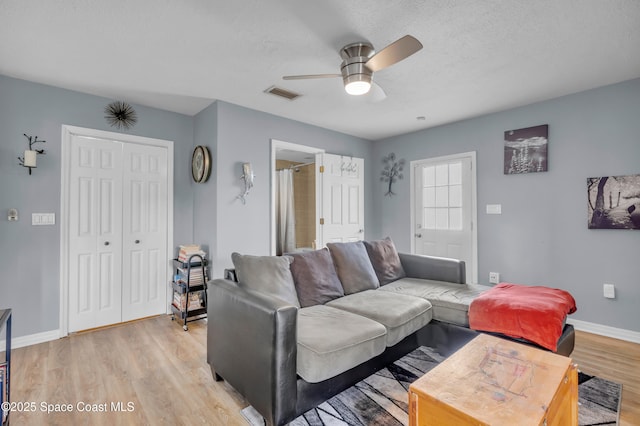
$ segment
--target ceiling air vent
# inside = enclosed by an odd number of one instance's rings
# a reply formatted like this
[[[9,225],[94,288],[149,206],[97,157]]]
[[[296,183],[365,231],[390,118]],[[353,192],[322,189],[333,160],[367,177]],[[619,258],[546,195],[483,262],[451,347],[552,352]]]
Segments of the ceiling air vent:
[[[265,93],[267,93],[284,98],[289,100],[293,100],[302,95],[299,94],[276,86],[272,86],[265,90]]]

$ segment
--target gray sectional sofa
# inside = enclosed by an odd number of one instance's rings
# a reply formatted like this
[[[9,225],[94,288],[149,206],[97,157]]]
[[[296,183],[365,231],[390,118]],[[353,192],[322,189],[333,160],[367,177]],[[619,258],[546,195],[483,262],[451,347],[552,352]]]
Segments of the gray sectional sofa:
[[[235,269],[227,278],[212,280],[208,286],[208,330],[207,359],[216,380],[226,380],[272,425],[284,424],[422,345],[436,347],[442,355],[448,355],[478,334],[469,329],[468,309],[471,301],[490,287],[465,283],[465,264],[458,260],[398,253],[389,239],[379,241],[328,244],[329,249],[280,257],[262,257],[233,255]],[[573,328],[567,325],[558,345],[558,353],[568,355],[573,349]]]

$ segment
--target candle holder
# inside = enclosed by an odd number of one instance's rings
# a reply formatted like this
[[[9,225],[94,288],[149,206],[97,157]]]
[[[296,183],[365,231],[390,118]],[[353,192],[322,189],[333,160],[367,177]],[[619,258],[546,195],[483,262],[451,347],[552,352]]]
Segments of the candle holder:
[[[29,168],[29,175],[31,175],[31,169],[37,167],[37,154],[45,154],[44,149],[33,149],[33,145],[37,143],[45,143],[46,141],[42,140],[38,140],[37,136],[34,137],[23,134],[29,141],[29,149],[24,151],[24,157],[18,157],[19,165]]]

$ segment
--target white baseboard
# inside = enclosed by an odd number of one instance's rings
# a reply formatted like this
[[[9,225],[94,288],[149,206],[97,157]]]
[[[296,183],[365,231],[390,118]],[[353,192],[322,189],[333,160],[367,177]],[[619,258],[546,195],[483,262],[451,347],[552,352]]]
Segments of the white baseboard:
[[[567,318],[567,322],[573,325],[576,330],[583,331],[604,336],[618,339],[640,344],[640,332],[618,328],[585,321]]]
[[[11,339],[11,350],[18,348],[37,344],[50,341],[60,339],[60,332],[58,329],[39,333],[24,336],[16,337]],[[0,348],[5,348],[5,339],[0,342]]]

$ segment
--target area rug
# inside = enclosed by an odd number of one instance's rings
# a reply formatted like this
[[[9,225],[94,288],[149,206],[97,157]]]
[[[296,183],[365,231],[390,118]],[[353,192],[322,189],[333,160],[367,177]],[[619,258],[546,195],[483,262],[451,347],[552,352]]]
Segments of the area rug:
[[[292,421],[290,426],[402,426],[408,424],[408,409],[407,392],[411,383],[445,359],[432,349],[427,347],[421,347],[400,359],[386,368],[381,370]],[[579,425],[588,426],[617,424],[621,394],[621,385],[600,378],[579,373]],[[242,410],[242,414],[252,426],[264,426],[264,420],[251,406]]]

